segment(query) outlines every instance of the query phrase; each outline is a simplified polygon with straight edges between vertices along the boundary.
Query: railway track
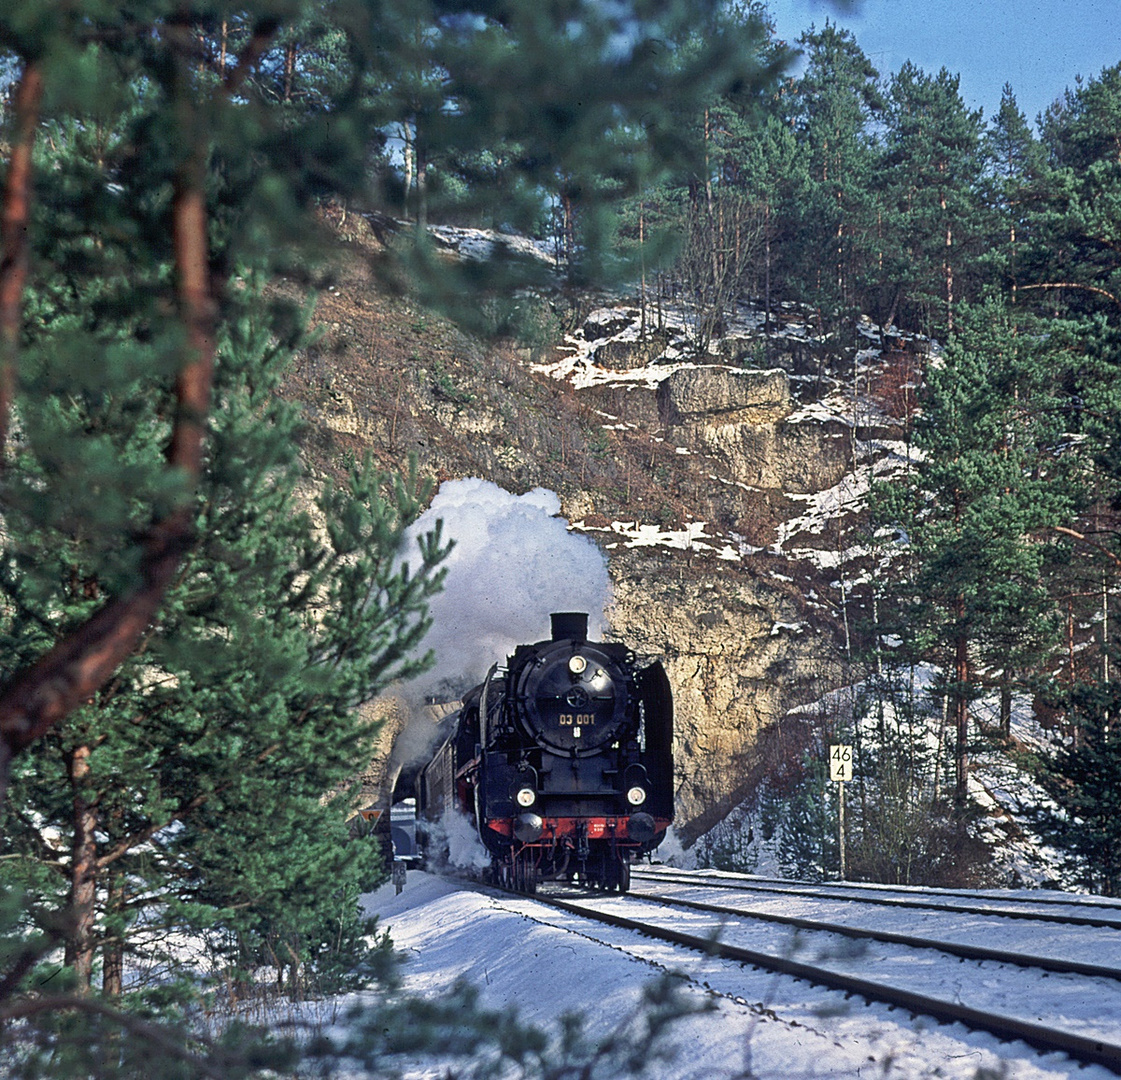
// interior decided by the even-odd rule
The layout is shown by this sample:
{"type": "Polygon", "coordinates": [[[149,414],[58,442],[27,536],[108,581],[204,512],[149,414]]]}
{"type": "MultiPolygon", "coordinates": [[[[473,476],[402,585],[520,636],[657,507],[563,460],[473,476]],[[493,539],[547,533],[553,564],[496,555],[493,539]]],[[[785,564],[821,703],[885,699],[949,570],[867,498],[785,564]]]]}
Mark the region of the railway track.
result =
{"type": "Polygon", "coordinates": [[[900,945],[915,949],[931,949],[968,960],[1004,963],[1022,967],[1093,978],[1106,978],[1121,981],[1121,968],[1048,956],[1020,953],[960,942],[948,941],[770,912],[753,911],[727,905],[713,904],[680,898],[671,899],[644,892],[636,892],[635,896],[648,901],[672,907],[676,906],[723,916],[746,917],[802,930],[835,934],[855,940],[865,940],[900,945]]]}
{"type": "Polygon", "coordinates": [[[682,871],[656,864],[638,864],[633,867],[634,873],[651,877],[683,877],[689,880],[710,883],[716,881],[754,883],[794,890],[809,890],[816,896],[821,889],[835,888],[841,895],[896,894],[905,899],[920,894],[924,897],[952,897],[1015,906],[1059,907],[1107,910],[1121,918],[1121,900],[1083,894],[1072,894],[1042,890],[1031,891],[1030,895],[997,891],[986,893],[974,890],[853,882],[816,883],[794,879],[740,874],[712,870],[682,871]]]}
{"type": "Polygon", "coordinates": [[[972,902],[941,902],[912,893],[895,896],[886,894],[891,890],[881,886],[846,885],[842,887],[748,877],[729,877],[700,873],[672,873],[658,870],[652,871],[637,866],[632,869],[632,882],[675,884],[753,893],[803,897],[818,901],[825,899],[876,905],[883,907],[933,911],[967,915],[992,916],[1057,924],[1121,930],[1121,904],[1091,900],[1065,901],[1051,898],[1003,897],[987,897],[947,890],[922,890],[925,896],[964,897],[972,902]],[[1048,907],[1066,909],[1048,911],[1048,907]]]}
{"type": "MultiPolygon", "coordinates": [[[[1063,1052],[1078,1062],[1098,1064],[1121,1076],[1121,1024],[1095,1026],[1063,1019],[1072,995],[1089,994],[1101,1003],[1103,1017],[1121,1016],[1121,971],[1111,966],[905,934],[875,928],[845,926],[826,920],[751,910],[672,895],[668,890],[681,887],[672,875],[635,873],[630,897],[569,891],[539,893],[534,899],[557,910],[661,941],[694,954],[759,968],[946,1023],[958,1023],[1004,1040],[1019,1040],[1042,1052],[1063,1052]],[[1048,996],[1051,1009],[1038,1016],[1006,1007],[1017,991],[994,994],[991,987],[1016,980],[1032,980],[1031,1003],[1048,996]],[[881,950],[875,957],[852,947],[853,938],[864,944],[874,942],[881,950]],[[950,956],[962,967],[949,979],[935,973],[949,963],[950,956]],[[1048,994],[1039,991],[1040,979],[1048,980],[1048,994]],[[815,959],[805,955],[815,948],[821,952],[815,959]],[[939,959],[915,961],[919,954],[939,959]],[[654,885],[663,891],[651,895],[654,885]]],[[[713,881],[688,876],[684,887],[713,888],[713,881]]],[[[803,886],[794,892],[799,897],[819,895],[803,886]]]]}

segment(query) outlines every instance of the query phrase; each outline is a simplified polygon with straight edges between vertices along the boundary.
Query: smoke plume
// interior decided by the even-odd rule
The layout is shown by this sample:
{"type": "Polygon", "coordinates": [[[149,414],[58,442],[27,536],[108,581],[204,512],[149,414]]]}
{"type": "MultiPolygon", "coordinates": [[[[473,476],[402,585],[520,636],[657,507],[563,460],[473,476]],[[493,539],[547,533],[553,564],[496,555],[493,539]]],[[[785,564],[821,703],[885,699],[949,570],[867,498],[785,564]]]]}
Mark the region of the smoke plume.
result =
{"type": "Polygon", "coordinates": [[[482,680],[492,663],[503,661],[516,645],[549,638],[549,614],[556,611],[581,611],[589,613],[589,638],[600,638],[611,593],[606,561],[599,550],[588,538],[568,531],[567,522],[559,516],[560,500],[556,494],[541,487],[519,497],[482,478],[443,482],[429,509],[411,527],[404,550],[415,551],[415,538],[443,520],[444,538],[456,541],[446,564],[448,571],[445,588],[429,605],[434,624],[421,647],[435,651],[436,667],[406,688],[411,696],[457,697],[482,680]]]}

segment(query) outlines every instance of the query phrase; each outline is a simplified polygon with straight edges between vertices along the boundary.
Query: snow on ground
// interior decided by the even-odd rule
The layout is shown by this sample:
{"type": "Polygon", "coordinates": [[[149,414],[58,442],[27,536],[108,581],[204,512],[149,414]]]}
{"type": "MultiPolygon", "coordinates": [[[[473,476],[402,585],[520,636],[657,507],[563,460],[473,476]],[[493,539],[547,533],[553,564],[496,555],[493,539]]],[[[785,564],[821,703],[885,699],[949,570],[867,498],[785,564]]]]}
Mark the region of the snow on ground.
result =
{"type": "MultiPolygon", "coordinates": [[[[684,957],[669,946],[629,932],[587,924],[576,917],[544,908],[532,899],[471,891],[420,872],[412,872],[400,897],[389,886],[365,898],[367,910],[378,915],[399,950],[407,954],[406,987],[422,995],[438,994],[459,978],[478,986],[484,1007],[517,1011],[520,1018],[548,1027],[565,1010],[585,1013],[591,1034],[606,1035],[637,1008],[643,986],[667,970],[680,972],[685,992],[699,1003],[710,1002],[714,1010],[680,1021],[670,1033],[674,1059],[654,1064],[649,1074],[662,1080],[721,1080],[725,1078],[924,1077],[971,1080],[981,1076],[1045,1080],[1079,1076],[1080,1080],[1103,1080],[1112,1074],[1098,1067],[1080,1068],[1061,1055],[1041,1056],[1020,1043],[1004,1044],[956,1025],[940,1026],[876,1005],[711,957],[684,957]]],[[[1080,1013],[1093,1020],[1095,999],[1089,987],[1080,1013]]],[[[444,1074],[434,1068],[409,1074],[436,1078],[444,1074]]],[[[948,958],[942,962],[958,971],[958,961],[948,958]]]]}
{"type": "MultiPolygon", "coordinates": [[[[1032,820],[1041,808],[1052,810],[1056,806],[1036,780],[1001,749],[982,747],[974,755],[973,770],[969,778],[970,797],[986,811],[980,829],[981,837],[991,844],[1009,880],[1036,885],[1058,885],[1065,890],[1075,888],[1075,876],[1069,860],[1040,836],[1032,820]]],[[[1048,749],[1054,745],[1055,734],[1044,730],[1036,718],[1029,696],[1018,695],[1014,697],[1010,723],[1010,733],[1014,743],[1030,750],[1048,749]]],[[[974,705],[974,715],[991,727],[998,722],[998,703],[991,697],[982,699],[974,705]]]]}
{"type": "Polygon", "coordinates": [[[592,527],[582,522],[571,523],[570,529],[586,532],[594,531],[617,535],[619,540],[603,540],[602,545],[605,549],[647,547],[662,547],[691,552],[715,554],[718,559],[729,561],[738,561],[744,553],[740,546],[729,542],[723,542],[706,532],[707,524],[702,522],[689,523],[682,530],[666,530],[652,524],[641,524],[637,522],[612,522],[605,528],[592,527]]]}
{"type": "Polygon", "coordinates": [[[557,264],[555,245],[547,241],[537,241],[518,234],[498,232],[475,228],[439,225],[427,227],[429,234],[467,260],[482,261],[494,258],[499,252],[504,251],[512,255],[531,258],[553,266],[557,264]]]}

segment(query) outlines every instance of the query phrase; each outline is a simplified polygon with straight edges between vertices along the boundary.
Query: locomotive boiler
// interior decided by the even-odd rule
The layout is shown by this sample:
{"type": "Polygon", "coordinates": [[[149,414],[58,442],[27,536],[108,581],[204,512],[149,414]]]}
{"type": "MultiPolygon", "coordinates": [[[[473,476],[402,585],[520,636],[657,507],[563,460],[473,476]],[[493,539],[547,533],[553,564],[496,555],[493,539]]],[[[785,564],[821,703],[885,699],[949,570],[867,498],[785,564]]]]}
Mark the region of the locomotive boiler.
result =
{"type": "Polygon", "coordinates": [[[627,891],[632,860],[657,848],[673,819],[672,696],[667,676],[660,662],[644,663],[624,644],[588,641],[586,613],[554,613],[550,640],[519,646],[503,665],[493,666],[482,683],[467,694],[446,738],[414,779],[418,818],[437,821],[452,807],[469,817],[491,857],[491,871],[498,885],[533,893],[538,881],[564,879],[608,890],[627,891]]]}

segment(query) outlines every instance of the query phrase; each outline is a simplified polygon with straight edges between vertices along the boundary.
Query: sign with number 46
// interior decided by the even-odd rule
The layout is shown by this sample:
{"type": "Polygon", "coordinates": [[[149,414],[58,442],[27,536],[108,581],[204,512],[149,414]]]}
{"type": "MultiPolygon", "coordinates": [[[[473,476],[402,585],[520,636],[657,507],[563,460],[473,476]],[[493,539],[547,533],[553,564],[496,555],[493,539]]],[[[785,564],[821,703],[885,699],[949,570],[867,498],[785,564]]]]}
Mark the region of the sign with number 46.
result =
{"type": "Polygon", "coordinates": [[[830,780],[840,782],[853,780],[853,758],[851,745],[833,744],[829,746],[829,758],[830,780]]]}

